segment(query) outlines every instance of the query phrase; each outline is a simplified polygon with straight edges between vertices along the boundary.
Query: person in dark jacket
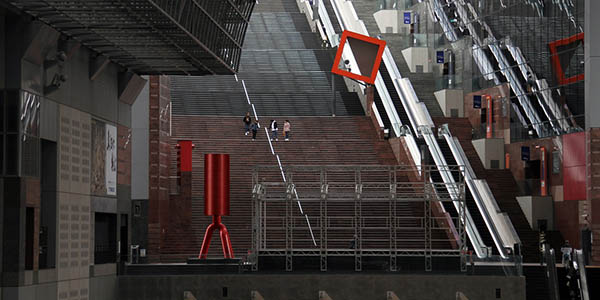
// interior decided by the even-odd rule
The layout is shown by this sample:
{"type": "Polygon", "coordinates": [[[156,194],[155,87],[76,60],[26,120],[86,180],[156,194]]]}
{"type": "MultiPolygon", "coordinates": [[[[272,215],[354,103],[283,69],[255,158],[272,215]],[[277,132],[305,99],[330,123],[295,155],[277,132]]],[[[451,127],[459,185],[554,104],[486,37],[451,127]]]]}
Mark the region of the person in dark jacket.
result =
{"type": "Polygon", "coordinates": [[[271,120],[270,124],[271,136],[271,140],[272,142],[275,138],[275,141],[278,141],[278,137],[277,135],[278,129],[276,120],[271,120]]]}
{"type": "Polygon", "coordinates": [[[251,124],[250,128],[252,132],[252,141],[255,141],[258,128],[258,120],[256,120],[251,124]]]}
{"type": "Polygon", "coordinates": [[[249,112],[247,112],[243,120],[245,132],[246,137],[249,134],[250,130],[250,126],[252,122],[252,120],[249,112]]]}

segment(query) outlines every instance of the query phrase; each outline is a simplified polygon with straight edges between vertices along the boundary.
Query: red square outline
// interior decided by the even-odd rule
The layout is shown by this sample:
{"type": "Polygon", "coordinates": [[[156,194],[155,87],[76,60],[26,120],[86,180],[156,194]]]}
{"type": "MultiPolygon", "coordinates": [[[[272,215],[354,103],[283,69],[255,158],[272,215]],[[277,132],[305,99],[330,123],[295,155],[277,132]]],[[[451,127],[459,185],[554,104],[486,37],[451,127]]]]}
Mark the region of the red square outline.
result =
{"type": "Polygon", "coordinates": [[[382,57],[385,47],[386,41],[345,30],[342,34],[331,72],[339,75],[348,77],[356,80],[363,81],[370,84],[374,83],[377,76],[382,57]],[[374,44],[379,46],[378,51],[376,55],[374,63],[373,68],[370,73],[371,77],[355,74],[338,68],[342,55],[343,49],[348,37],[351,37],[369,43],[374,44]]]}
{"type": "Polygon", "coordinates": [[[556,73],[557,79],[560,85],[565,85],[573,83],[584,80],[584,74],[579,74],[565,79],[565,74],[560,63],[558,55],[558,46],[568,45],[569,44],[581,40],[583,43],[584,37],[584,33],[580,33],[569,37],[548,43],[548,45],[551,56],[552,65],[556,73]]]}

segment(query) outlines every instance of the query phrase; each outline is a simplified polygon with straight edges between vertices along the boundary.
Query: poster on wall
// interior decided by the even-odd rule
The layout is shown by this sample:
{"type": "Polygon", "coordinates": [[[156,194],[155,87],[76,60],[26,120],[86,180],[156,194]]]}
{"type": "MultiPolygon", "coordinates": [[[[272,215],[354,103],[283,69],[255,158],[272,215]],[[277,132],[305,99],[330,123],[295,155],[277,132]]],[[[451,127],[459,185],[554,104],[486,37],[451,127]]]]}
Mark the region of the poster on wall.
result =
{"type": "Polygon", "coordinates": [[[106,124],[106,136],[105,134],[106,142],[106,155],[105,162],[106,164],[105,169],[106,191],[107,195],[116,195],[117,167],[117,130],[116,126],[106,124]]]}
{"type": "Polygon", "coordinates": [[[91,180],[91,194],[96,195],[116,195],[117,151],[116,147],[117,135],[117,131],[115,126],[107,124],[98,120],[92,120],[92,141],[91,180]]]}

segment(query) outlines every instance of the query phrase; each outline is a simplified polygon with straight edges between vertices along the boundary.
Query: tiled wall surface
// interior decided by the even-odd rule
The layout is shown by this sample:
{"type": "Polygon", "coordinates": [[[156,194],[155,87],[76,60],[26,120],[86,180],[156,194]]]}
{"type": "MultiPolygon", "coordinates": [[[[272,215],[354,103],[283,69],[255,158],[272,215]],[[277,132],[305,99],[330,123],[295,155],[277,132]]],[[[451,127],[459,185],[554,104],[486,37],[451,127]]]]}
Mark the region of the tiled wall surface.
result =
{"type": "Polygon", "coordinates": [[[87,300],[89,292],[89,266],[92,261],[93,248],[91,244],[91,238],[90,181],[91,116],[87,114],[60,104],[59,109],[59,122],[58,177],[58,213],[57,242],[58,252],[57,268],[58,276],[58,299],[76,299],[87,300]]]}

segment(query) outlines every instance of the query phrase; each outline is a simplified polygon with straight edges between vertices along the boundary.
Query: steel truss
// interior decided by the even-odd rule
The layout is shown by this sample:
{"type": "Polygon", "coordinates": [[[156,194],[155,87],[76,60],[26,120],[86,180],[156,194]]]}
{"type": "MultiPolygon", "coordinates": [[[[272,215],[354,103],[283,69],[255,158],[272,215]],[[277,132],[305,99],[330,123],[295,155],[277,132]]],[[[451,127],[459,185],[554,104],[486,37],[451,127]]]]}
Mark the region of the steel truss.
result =
{"type": "Polygon", "coordinates": [[[11,4],[102,55],[123,66],[139,74],[192,75],[221,74],[234,74],[239,66],[243,41],[251,13],[256,1],[252,0],[177,0],[88,0],[70,1],[48,0],[2,0],[11,4]]]}
{"type": "Polygon", "coordinates": [[[432,257],[460,257],[460,269],[466,271],[465,191],[462,166],[443,166],[444,170],[458,174],[455,186],[460,196],[454,201],[449,194],[440,193],[436,187],[446,184],[430,182],[430,172],[437,170],[436,166],[399,166],[292,166],[284,168],[286,179],[285,184],[281,179],[281,174],[278,166],[258,166],[253,169],[252,222],[252,270],[258,270],[258,259],[262,256],[274,256],[285,257],[285,271],[293,271],[293,257],[308,256],[319,257],[321,272],[328,269],[328,257],[337,256],[354,257],[354,270],[362,271],[364,257],[389,257],[389,271],[398,271],[398,257],[424,257],[426,271],[432,271],[432,257]],[[433,202],[449,202],[458,201],[459,211],[457,217],[436,216],[432,208],[439,205],[433,202]],[[303,209],[311,218],[317,246],[312,245],[305,219],[296,209],[294,192],[297,192],[303,209]],[[417,181],[408,180],[409,176],[419,176],[417,181]]]}

